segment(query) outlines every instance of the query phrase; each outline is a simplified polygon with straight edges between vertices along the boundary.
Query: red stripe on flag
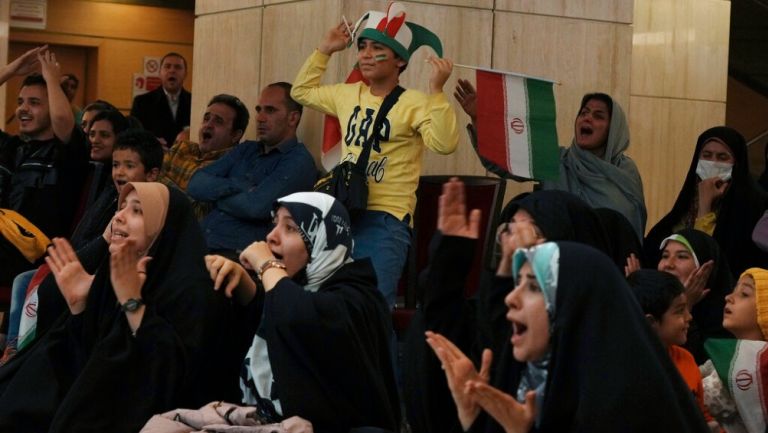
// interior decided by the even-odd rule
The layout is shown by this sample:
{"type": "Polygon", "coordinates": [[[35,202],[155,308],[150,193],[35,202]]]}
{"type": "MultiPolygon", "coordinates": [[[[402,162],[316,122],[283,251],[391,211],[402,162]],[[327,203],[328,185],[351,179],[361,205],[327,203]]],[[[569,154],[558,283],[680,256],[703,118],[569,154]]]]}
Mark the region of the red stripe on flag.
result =
{"type": "Polygon", "coordinates": [[[477,70],[476,74],[477,94],[477,118],[478,152],[481,156],[491,161],[508,172],[512,173],[508,163],[507,130],[506,123],[506,99],[504,83],[504,75],[496,73],[477,70]]]}
{"type": "Polygon", "coordinates": [[[757,380],[759,388],[759,394],[761,402],[762,413],[765,415],[768,414],[768,348],[763,348],[758,355],[758,363],[757,367],[758,375],[757,380]]]}
{"type": "MultiPolygon", "coordinates": [[[[338,146],[341,140],[341,129],[339,120],[337,117],[330,115],[325,115],[324,120],[323,133],[323,137],[321,149],[321,153],[323,156],[331,152],[334,147],[338,146]]],[[[353,83],[363,81],[367,86],[368,82],[363,76],[357,64],[356,64],[346,79],[345,83],[353,83]]],[[[338,163],[336,160],[331,167],[338,163]]],[[[325,167],[326,169],[330,169],[329,167],[325,167]]]]}

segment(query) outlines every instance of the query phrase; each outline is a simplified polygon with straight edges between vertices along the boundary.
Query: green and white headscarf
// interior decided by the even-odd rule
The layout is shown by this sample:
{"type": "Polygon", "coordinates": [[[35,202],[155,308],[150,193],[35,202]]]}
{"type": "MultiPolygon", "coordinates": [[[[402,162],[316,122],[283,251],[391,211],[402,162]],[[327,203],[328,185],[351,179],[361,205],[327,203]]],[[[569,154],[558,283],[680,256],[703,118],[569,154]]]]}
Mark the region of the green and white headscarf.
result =
{"type": "Polygon", "coordinates": [[[689,252],[692,255],[696,268],[700,267],[700,263],[694,249],[689,241],[683,236],[679,234],[673,234],[662,240],[659,250],[663,250],[669,241],[675,241],[681,243],[689,252]]]}
{"type": "MultiPolygon", "coordinates": [[[[513,276],[517,279],[520,268],[528,261],[531,266],[544,298],[549,321],[550,338],[552,334],[556,307],[556,295],[558,283],[560,252],[559,247],[555,242],[549,242],[526,249],[520,248],[514,253],[512,266],[513,276]]],[[[544,357],[540,360],[527,363],[526,369],[522,374],[515,398],[521,403],[525,403],[525,394],[531,390],[535,390],[537,407],[543,407],[544,396],[550,358],[551,353],[549,349],[544,357]]],[[[537,415],[536,425],[539,425],[540,420],[537,415]]]]}

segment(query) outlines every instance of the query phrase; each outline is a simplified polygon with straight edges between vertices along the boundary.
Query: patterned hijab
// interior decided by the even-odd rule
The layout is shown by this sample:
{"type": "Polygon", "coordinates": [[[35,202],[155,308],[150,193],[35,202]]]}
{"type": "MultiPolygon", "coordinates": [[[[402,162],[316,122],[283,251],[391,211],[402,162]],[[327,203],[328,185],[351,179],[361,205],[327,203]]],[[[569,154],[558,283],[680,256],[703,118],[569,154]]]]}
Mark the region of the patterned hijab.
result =
{"type": "Polygon", "coordinates": [[[309,256],[309,261],[306,267],[306,274],[307,282],[305,289],[313,292],[318,290],[320,286],[344,264],[350,262],[353,243],[351,233],[350,219],[346,210],[334,197],[323,193],[315,192],[299,192],[278,199],[275,208],[283,207],[287,210],[298,227],[309,256]]]}

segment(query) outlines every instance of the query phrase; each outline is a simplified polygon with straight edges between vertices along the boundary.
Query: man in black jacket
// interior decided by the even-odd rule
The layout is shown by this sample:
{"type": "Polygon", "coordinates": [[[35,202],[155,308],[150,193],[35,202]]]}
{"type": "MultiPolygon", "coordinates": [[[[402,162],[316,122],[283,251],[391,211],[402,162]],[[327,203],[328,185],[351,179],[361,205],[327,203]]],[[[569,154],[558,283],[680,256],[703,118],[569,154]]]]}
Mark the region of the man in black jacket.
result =
{"type": "Polygon", "coordinates": [[[134,98],[130,114],[139,119],[145,129],[153,133],[166,149],[172,145],[176,136],[182,129],[190,124],[191,98],[191,93],[183,88],[183,83],[187,73],[187,62],[181,54],[172,52],[165,55],[161,61],[160,70],[161,86],[152,91],[134,98]]]}

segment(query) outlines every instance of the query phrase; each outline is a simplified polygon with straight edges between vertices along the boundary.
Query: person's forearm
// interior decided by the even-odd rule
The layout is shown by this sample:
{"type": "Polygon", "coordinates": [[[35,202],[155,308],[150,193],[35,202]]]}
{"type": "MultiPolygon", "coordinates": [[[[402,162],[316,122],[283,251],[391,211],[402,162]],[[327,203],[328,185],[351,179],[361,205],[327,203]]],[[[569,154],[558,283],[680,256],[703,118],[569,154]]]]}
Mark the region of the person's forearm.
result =
{"type": "Polygon", "coordinates": [[[47,86],[49,102],[51,121],[54,134],[57,137],[64,143],[69,143],[75,123],[74,116],[70,104],[59,83],[47,82],[47,86]]]}
{"type": "Polygon", "coordinates": [[[4,84],[14,75],[7,65],[0,67],[0,85],[4,84]]]}

